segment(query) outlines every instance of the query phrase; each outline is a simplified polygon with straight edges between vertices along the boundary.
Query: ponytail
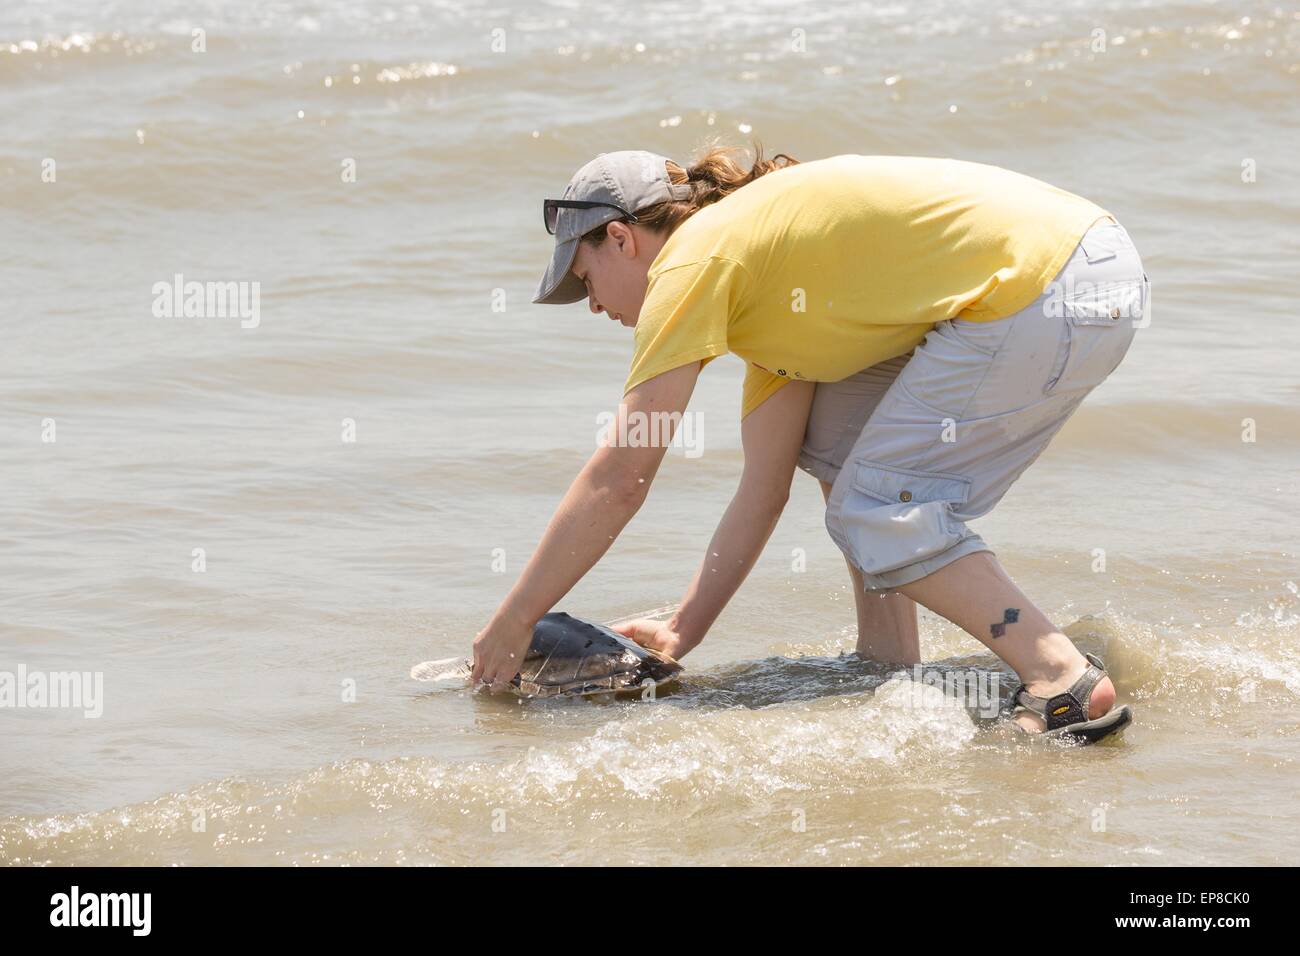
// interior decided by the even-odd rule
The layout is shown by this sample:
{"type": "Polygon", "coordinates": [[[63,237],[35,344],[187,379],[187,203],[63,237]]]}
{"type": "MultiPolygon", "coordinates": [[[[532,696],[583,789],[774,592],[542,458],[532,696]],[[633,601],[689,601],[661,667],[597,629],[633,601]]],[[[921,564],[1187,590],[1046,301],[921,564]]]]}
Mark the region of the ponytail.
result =
{"type": "MultiPolygon", "coordinates": [[[[690,188],[690,197],[680,200],[670,200],[650,206],[636,212],[638,224],[654,232],[671,234],[683,222],[697,211],[722,199],[763,175],[798,164],[797,160],[781,152],[770,159],[764,158],[761,143],[754,142],[754,160],[749,170],[745,170],[736,160],[736,154],[743,153],[743,147],[719,145],[716,141],[705,146],[693,161],[685,168],[669,160],[667,166],[669,180],[675,184],[687,183],[690,188]]],[[[602,244],[607,234],[607,223],[583,235],[583,240],[596,245],[602,244]]]]}

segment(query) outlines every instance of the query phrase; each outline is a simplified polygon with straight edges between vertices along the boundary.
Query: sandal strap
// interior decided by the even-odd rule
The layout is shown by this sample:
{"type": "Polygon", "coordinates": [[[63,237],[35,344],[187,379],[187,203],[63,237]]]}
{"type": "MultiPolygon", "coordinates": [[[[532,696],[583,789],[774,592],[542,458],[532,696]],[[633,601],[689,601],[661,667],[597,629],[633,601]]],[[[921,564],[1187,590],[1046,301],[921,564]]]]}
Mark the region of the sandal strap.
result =
{"type": "Polygon", "coordinates": [[[1022,707],[1035,712],[1045,719],[1047,730],[1052,730],[1072,724],[1086,721],[1091,694],[1105,673],[1104,664],[1100,658],[1090,653],[1085,655],[1090,665],[1068,691],[1049,698],[1043,698],[1029,693],[1022,682],[1011,695],[1012,713],[1022,707]]]}

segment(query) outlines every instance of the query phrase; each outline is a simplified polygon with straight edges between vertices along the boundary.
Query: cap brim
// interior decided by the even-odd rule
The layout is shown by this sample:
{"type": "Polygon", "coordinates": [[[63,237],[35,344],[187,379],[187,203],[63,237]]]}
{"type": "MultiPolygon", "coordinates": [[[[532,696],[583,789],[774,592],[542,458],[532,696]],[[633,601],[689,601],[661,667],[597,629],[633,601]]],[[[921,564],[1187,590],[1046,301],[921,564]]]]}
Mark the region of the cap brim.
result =
{"type": "Polygon", "coordinates": [[[538,287],[537,294],[532,301],[536,304],[567,304],[577,302],[587,298],[586,286],[570,269],[580,241],[580,236],[569,240],[557,243],[549,266],[538,287]]]}

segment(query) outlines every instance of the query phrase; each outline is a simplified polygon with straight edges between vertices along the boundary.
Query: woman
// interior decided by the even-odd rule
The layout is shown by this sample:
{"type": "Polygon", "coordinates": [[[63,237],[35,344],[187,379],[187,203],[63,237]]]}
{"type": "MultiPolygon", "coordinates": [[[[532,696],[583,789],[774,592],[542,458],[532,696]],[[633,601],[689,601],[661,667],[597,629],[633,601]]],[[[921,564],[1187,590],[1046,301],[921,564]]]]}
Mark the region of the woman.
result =
{"type": "MultiPolygon", "coordinates": [[[[635,329],[635,351],[619,414],[683,413],[701,368],[719,355],[732,351],[748,362],[742,402],[743,474],[678,613],[667,622],[637,621],[620,628],[627,636],[680,658],[700,642],[759,555],[786,502],[796,466],[819,478],[827,503],[826,526],[848,561],[857,603],[860,655],[907,664],[920,660],[915,604],[921,603],[978,638],[1019,674],[1014,719],[1024,730],[1098,739],[1129,722],[1129,707],[1114,709],[1115,690],[1099,659],[1082,654],[1013,583],[982,539],[965,525],[994,506],[1090,391],[1120,363],[1147,307],[1148,283],[1128,234],[1105,210],[1075,195],[1005,169],[954,160],[846,155],[801,164],[783,155],[741,169],[730,149],[714,147],[685,170],[661,156],[637,150],[602,154],[577,172],[562,198],[543,203],[547,229],[557,237],[554,254],[534,302],[554,304],[589,300],[590,309],[635,329]]],[[[666,449],[658,447],[600,446],[573,482],[519,580],[474,643],[473,679],[497,688],[514,677],[535,623],[595,564],[643,502],[666,449]]]]}

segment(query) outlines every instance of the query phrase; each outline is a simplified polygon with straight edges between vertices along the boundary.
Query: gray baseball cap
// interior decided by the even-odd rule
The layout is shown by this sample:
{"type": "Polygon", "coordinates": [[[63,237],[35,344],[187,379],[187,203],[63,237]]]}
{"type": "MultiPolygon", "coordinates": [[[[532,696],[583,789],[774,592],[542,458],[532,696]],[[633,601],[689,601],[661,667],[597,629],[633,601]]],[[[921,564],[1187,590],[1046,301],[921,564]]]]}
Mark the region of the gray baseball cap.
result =
{"type": "Polygon", "coordinates": [[[667,157],[641,150],[628,150],[600,154],[581,168],[569,182],[560,202],[578,201],[601,204],[586,208],[544,205],[548,228],[553,228],[556,244],[551,261],[540,283],[533,302],[540,304],[565,304],[577,302],[587,297],[585,285],[570,269],[581,237],[601,225],[665,201],[688,199],[691,194],[689,184],[671,184],[667,170],[667,157]]]}

